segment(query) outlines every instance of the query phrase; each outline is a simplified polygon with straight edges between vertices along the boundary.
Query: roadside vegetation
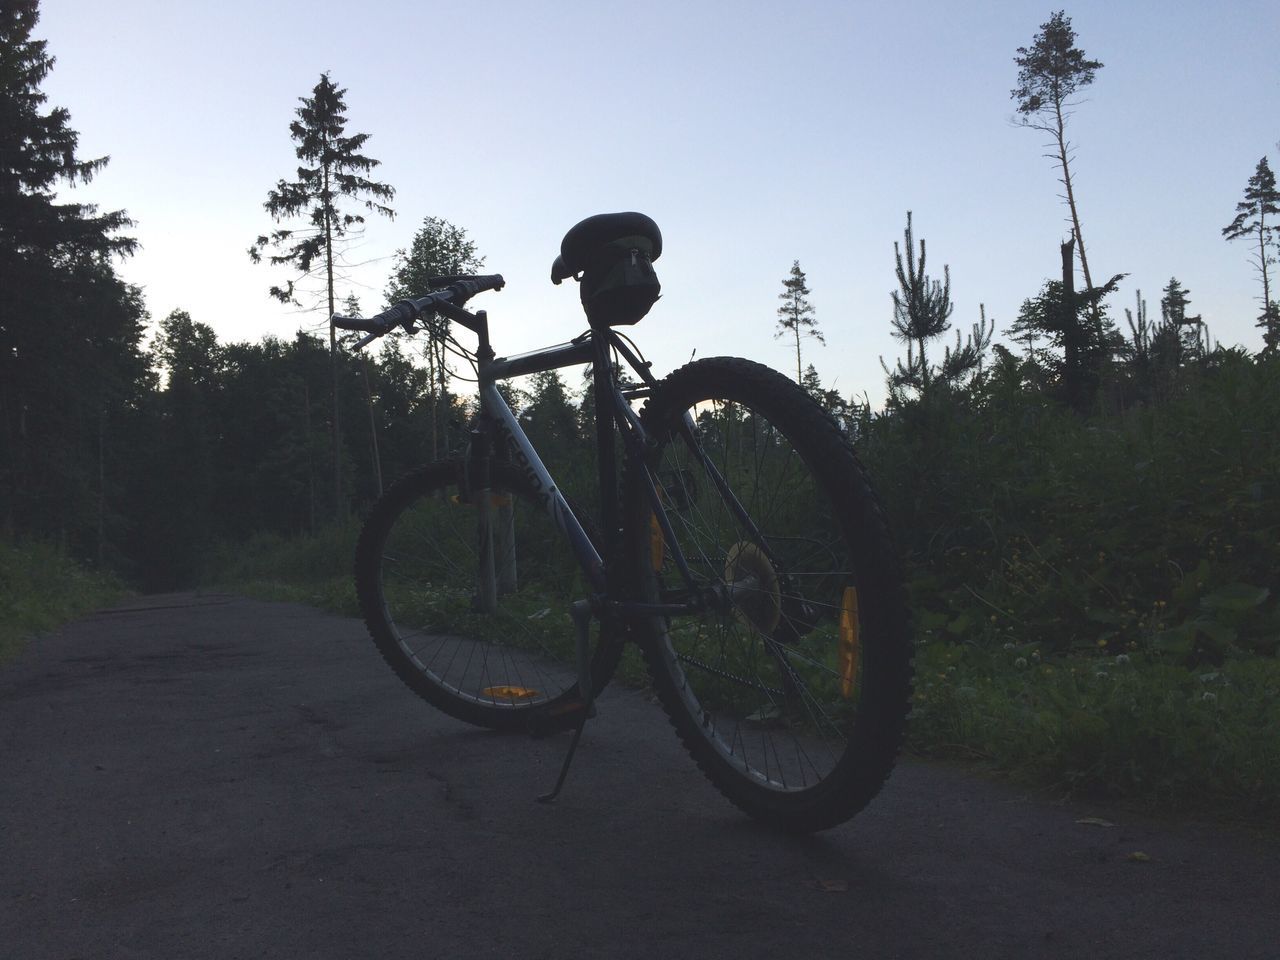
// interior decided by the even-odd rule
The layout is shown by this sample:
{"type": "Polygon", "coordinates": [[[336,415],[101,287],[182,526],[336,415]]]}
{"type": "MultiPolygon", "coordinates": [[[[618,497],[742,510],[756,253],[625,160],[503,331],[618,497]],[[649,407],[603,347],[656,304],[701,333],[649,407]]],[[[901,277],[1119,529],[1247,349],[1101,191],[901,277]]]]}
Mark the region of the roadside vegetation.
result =
{"type": "Polygon", "coordinates": [[[68,558],[63,552],[45,544],[16,544],[0,539],[0,665],[15,656],[28,638],[50,630],[89,611],[107,605],[125,595],[126,589],[122,581],[113,575],[92,572],[68,558]]]}
{"type": "MultiPolygon", "coordinates": [[[[968,761],[1065,795],[1135,803],[1153,811],[1258,820],[1280,815],[1280,681],[1280,610],[1272,572],[1280,567],[1280,444],[1271,425],[1280,421],[1280,363],[1223,350],[1180,376],[1165,398],[1083,418],[1018,384],[1027,366],[1010,358],[961,395],[905,402],[891,415],[862,418],[857,444],[893,521],[906,562],[916,630],[916,690],[907,748],[917,755],[968,761]]],[[[350,570],[357,527],[348,523],[311,538],[260,537],[219,553],[217,583],[265,598],[299,601],[350,616],[356,612],[350,570]]],[[[623,680],[643,682],[633,668],[623,680]]]]}
{"type": "Polygon", "coordinates": [[[1280,743],[1269,732],[1280,728],[1280,618],[1275,573],[1280,567],[1280,446],[1273,426],[1280,415],[1280,363],[1223,351],[1208,358],[1203,369],[1181,371],[1164,398],[1085,418],[1013,388],[1017,366],[997,368],[982,388],[943,404],[917,403],[874,425],[863,449],[909,557],[918,646],[911,746],[928,755],[978,760],[1072,794],[1138,799],[1159,807],[1258,816],[1280,813],[1280,743]]]}

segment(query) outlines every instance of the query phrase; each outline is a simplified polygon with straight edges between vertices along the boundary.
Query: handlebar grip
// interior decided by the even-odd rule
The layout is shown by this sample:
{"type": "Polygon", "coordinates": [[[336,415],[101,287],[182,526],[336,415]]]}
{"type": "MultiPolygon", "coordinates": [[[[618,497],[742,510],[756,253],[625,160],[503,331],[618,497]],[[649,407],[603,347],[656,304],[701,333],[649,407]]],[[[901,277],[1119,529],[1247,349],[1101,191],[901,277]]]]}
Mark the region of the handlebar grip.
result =
{"type": "Polygon", "coordinates": [[[345,330],[372,332],[381,332],[381,327],[373,327],[370,320],[358,317],[347,317],[334,314],[332,318],[334,324],[337,328],[345,330]]]}
{"type": "Polygon", "coordinates": [[[374,326],[369,329],[384,332],[399,324],[410,322],[418,317],[420,313],[420,308],[410,300],[403,300],[384,311],[366,321],[374,326]]]}
{"type": "Polygon", "coordinates": [[[396,325],[416,318],[421,311],[412,301],[402,301],[371,318],[347,317],[334,315],[332,319],[336,327],[343,329],[361,331],[377,334],[384,334],[396,325]]]}
{"type": "Polygon", "coordinates": [[[446,288],[463,300],[467,299],[476,294],[484,291],[501,289],[505,285],[505,281],[502,275],[482,275],[457,279],[446,288]]]}

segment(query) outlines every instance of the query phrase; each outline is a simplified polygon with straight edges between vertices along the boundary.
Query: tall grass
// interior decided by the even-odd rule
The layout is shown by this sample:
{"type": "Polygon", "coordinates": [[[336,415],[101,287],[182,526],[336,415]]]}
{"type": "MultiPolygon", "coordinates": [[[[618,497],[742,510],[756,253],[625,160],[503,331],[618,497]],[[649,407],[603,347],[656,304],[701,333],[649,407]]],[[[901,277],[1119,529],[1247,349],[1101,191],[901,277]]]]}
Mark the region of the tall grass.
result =
{"type": "Polygon", "coordinates": [[[52,629],[84,613],[112,602],[125,594],[124,585],[114,576],[91,571],[77,564],[56,547],[39,543],[15,543],[0,539],[0,664],[11,659],[29,638],[52,629]]]}

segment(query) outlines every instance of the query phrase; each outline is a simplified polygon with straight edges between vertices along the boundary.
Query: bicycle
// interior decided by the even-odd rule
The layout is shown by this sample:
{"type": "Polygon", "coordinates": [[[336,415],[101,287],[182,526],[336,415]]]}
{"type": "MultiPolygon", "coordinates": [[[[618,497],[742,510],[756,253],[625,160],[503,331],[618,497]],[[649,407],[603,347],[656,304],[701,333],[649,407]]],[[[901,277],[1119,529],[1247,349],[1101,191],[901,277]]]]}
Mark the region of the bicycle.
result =
{"type": "Polygon", "coordinates": [[[578,280],[589,329],[572,341],[508,358],[495,355],[485,312],[464,309],[471,296],[504,287],[502,275],[435,277],[426,296],[401,302],[374,318],[334,317],[338,327],[364,332],[357,349],[393,330],[450,320],[477,335],[475,350],[465,349],[444,323],[448,343],[472,363],[478,383],[478,408],[463,452],[417,469],[389,489],[371,510],[358,543],[355,571],[360,607],[373,641],[401,681],[429,702],[459,720],[499,730],[573,734],[550,800],[560,793],[581,734],[628,641],[639,645],[657,697],[688,751],[716,787],[747,814],[784,831],[809,832],[834,826],[857,813],[876,795],[895,764],[911,699],[911,645],[901,577],[885,519],[851,445],[830,416],[798,384],[758,363],[736,358],[699,359],[658,380],[632,340],[617,329],[643,318],[661,290],[653,266],[663,250],[658,226],[641,213],[589,217],[568,231],[552,269],[552,281],[578,280]],[[500,380],[589,363],[594,394],[599,523],[567,501],[499,390],[500,380]]]}

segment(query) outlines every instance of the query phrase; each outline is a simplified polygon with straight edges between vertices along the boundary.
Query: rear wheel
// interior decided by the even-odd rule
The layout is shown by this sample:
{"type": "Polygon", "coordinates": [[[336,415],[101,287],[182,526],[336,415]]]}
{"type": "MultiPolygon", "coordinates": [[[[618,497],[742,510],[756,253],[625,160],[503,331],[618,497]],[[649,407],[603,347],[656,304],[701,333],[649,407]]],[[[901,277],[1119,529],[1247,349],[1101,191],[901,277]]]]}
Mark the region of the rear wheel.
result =
{"type": "MultiPolygon", "coordinates": [[[[494,463],[487,507],[493,529],[496,600],[483,601],[480,585],[480,500],[465,490],[462,462],[448,461],[429,465],[397,482],[375,506],[360,536],[356,562],[356,584],[362,613],[375,644],[401,680],[436,707],[465,722],[497,729],[527,729],[539,724],[554,728],[556,717],[577,701],[576,630],[570,614],[572,603],[589,597],[590,587],[566,541],[524,478],[509,466],[494,463]]],[[[593,688],[606,684],[618,660],[618,644],[597,643],[592,663],[593,688]]]]}
{"type": "Polygon", "coordinates": [[[657,447],[648,466],[693,582],[677,569],[674,551],[656,521],[642,480],[633,476],[627,490],[632,563],[646,599],[671,604],[698,601],[698,613],[646,618],[641,633],[657,693],[684,743],[705,773],[729,799],[753,816],[787,831],[815,831],[844,821],[866,805],[879,790],[895,763],[909,706],[911,645],[896,557],[883,516],[851,448],[830,417],[794,383],[774,371],[747,361],[719,358],[688,364],[655,387],[642,418],[657,447]]]}

